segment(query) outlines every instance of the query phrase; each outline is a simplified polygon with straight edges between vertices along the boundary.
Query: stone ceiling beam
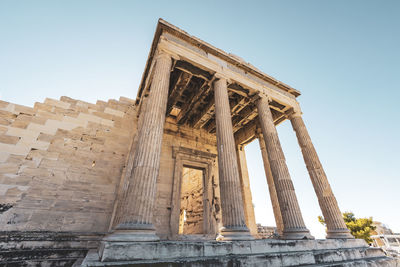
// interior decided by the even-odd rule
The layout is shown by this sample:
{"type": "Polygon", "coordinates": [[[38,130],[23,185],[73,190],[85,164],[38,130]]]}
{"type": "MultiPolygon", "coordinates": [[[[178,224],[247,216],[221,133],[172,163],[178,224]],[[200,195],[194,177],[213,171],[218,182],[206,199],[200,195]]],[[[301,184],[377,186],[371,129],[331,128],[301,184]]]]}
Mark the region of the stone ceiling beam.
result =
{"type": "Polygon", "coordinates": [[[183,92],[190,82],[192,75],[186,72],[182,72],[177,80],[175,84],[172,85],[172,89],[169,95],[167,107],[167,115],[169,114],[183,92]]]}
{"type": "Polygon", "coordinates": [[[228,87],[229,90],[234,92],[244,97],[248,98],[249,96],[249,90],[248,90],[244,88],[240,85],[236,83],[231,83],[228,87]]]}
{"type": "Polygon", "coordinates": [[[262,84],[258,81],[257,77],[249,77],[242,75],[227,67],[226,63],[215,60],[213,60],[213,57],[208,57],[204,55],[201,55],[182,45],[161,37],[158,46],[161,49],[173,54],[179,55],[180,58],[188,62],[195,62],[195,64],[201,67],[208,72],[213,73],[221,73],[228,79],[242,85],[252,91],[251,93],[259,92],[269,96],[274,100],[288,107],[297,108],[299,105],[294,96],[282,89],[274,89],[275,85],[263,82],[262,84]]]}
{"type": "MultiPolygon", "coordinates": [[[[251,121],[246,124],[245,123],[245,127],[242,127],[237,130],[234,135],[235,137],[235,142],[237,145],[242,144],[248,143],[249,142],[255,138],[256,130],[258,126],[258,123],[257,114],[251,121]]],[[[288,114],[276,112],[272,109],[271,108],[272,117],[273,115],[274,124],[277,125],[286,120],[288,114]]]]}
{"type": "Polygon", "coordinates": [[[237,115],[239,116],[235,116],[232,120],[234,132],[236,131],[253,119],[253,118],[257,116],[257,112],[256,111],[252,106],[248,105],[237,115]]]}
{"type": "Polygon", "coordinates": [[[213,117],[215,108],[214,101],[211,101],[207,103],[207,104],[201,112],[193,118],[192,124],[194,128],[199,129],[197,128],[201,128],[213,117]]]}
{"type": "Polygon", "coordinates": [[[211,87],[206,80],[204,82],[190,100],[188,100],[182,108],[178,116],[177,117],[177,123],[179,124],[183,124],[188,121],[188,120],[198,108],[202,103],[202,99],[208,94],[211,88],[211,87]]]}
{"type": "Polygon", "coordinates": [[[197,67],[190,63],[186,61],[178,60],[177,62],[176,60],[175,68],[188,73],[192,75],[203,79],[204,80],[209,81],[213,78],[213,74],[210,73],[202,69],[197,67]]]}

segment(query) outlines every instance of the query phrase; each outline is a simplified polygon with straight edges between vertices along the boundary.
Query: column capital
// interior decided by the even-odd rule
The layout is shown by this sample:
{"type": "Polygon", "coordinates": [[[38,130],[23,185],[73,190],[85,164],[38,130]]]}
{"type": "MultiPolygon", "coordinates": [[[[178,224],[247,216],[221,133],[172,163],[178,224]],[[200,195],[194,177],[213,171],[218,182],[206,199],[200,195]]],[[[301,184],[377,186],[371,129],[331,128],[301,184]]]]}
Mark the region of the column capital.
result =
{"type": "Polygon", "coordinates": [[[293,118],[297,117],[301,117],[302,115],[302,113],[300,109],[298,108],[293,108],[293,107],[289,109],[285,112],[285,117],[290,120],[293,118]]]}
{"type": "Polygon", "coordinates": [[[255,131],[256,138],[262,138],[262,130],[259,124],[260,123],[257,123],[255,131]]]}
{"type": "Polygon", "coordinates": [[[260,92],[250,97],[250,101],[256,104],[259,100],[264,99],[268,101],[269,104],[272,100],[272,98],[267,95],[263,93],[260,92]]]}
{"type": "Polygon", "coordinates": [[[214,82],[218,80],[222,80],[222,79],[226,80],[227,85],[231,83],[231,81],[228,77],[221,73],[218,72],[214,74],[213,78],[214,82]]]}
{"type": "Polygon", "coordinates": [[[154,59],[157,60],[160,58],[170,58],[176,60],[180,60],[180,59],[179,55],[175,54],[172,54],[172,53],[168,51],[168,52],[161,48],[158,48],[155,54],[154,59]]]}

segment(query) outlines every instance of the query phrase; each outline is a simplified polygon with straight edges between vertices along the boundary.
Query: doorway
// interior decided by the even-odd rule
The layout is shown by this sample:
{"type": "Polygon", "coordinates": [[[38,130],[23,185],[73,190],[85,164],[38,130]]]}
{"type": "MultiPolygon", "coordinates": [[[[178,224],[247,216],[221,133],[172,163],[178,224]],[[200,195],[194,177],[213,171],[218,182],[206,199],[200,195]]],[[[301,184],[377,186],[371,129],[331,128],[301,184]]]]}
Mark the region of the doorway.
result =
{"type": "Polygon", "coordinates": [[[187,166],[183,166],[182,171],[181,187],[180,204],[179,227],[179,235],[185,235],[204,234],[204,170],[187,166]]]}
{"type": "Polygon", "coordinates": [[[197,238],[214,239],[221,225],[220,197],[218,187],[218,182],[216,181],[217,171],[215,168],[216,160],[216,155],[209,152],[201,151],[180,146],[178,147],[173,147],[173,153],[172,155],[175,160],[171,205],[170,222],[170,234],[169,239],[174,240],[185,240],[193,238],[197,238]]]}

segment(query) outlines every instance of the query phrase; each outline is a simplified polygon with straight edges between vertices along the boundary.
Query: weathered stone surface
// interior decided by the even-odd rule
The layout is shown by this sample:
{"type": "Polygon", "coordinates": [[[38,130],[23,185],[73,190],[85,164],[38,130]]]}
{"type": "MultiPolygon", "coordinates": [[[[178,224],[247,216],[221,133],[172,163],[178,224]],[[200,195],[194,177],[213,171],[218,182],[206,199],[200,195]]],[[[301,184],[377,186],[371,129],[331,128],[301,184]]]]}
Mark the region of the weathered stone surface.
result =
{"type": "MultiPolygon", "coordinates": [[[[128,108],[134,112],[126,112],[122,119],[125,123],[116,128],[108,124],[102,124],[102,118],[87,114],[90,117],[78,116],[84,112],[77,106],[80,102],[62,96],[61,101],[48,99],[41,106],[38,102],[35,109],[20,106],[4,102],[2,118],[9,118],[10,122],[0,133],[0,204],[11,206],[0,213],[0,221],[3,226],[2,230],[93,231],[105,231],[108,227],[115,197],[115,193],[128,150],[124,144],[129,141],[134,130],[136,110],[133,104],[128,108]],[[21,124],[15,125],[14,121],[24,122],[25,128],[21,124]]],[[[115,117],[121,118],[117,109],[115,117]]],[[[113,113],[113,108],[109,107],[109,112],[113,113]]],[[[87,103],[93,108],[97,106],[87,103]]]]}
{"type": "MultiPolygon", "coordinates": [[[[137,145],[134,156],[132,172],[131,176],[123,193],[123,197],[119,208],[122,215],[120,219],[117,223],[116,229],[121,230],[133,230],[140,229],[153,231],[155,230],[152,222],[156,192],[157,179],[159,171],[164,126],[170,76],[169,74],[172,62],[171,57],[165,54],[158,54],[154,75],[154,80],[152,84],[150,94],[144,115],[143,122],[139,129],[137,145]]],[[[152,237],[152,241],[157,237],[152,237]]]]}
{"type": "Polygon", "coordinates": [[[38,232],[12,231],[10,232],[0,232],[0,266],[72,266],[81,262],[86,255],[88,250],[97,248],[104,233],[50,232],[46,231],[38,232]]]}
{"type": "Polygon", "coordinates": [[[143,265],[150,266],[157,266],[161,263],[165,266],[400,266],[400,260],[386,257],[382,250],[368,247],[364,240],[347,240],[340,240],[264,240],[221,242],[210,241],[186,242],[172,241],[125,243],[102,244],[106,246],[112,246],[113,255],[104,255],[103,261],[99,262],[98,254],[90,253],[81,266],[139,266],[143,265]]]}
{"type": "Polygon", "coordinates": [[[274,215],[278,234],[281,235],[283,234],[283,227],[284,229],[282,218],[281,210],[280,210],[278,198],[275,185],[274,180],[271,169],[268,156],[268,152],[267,152],[264,139],[261,133],[258,134],[258,139],[262,156],[265,173],[268,186],[269,193],[273,210],[274,215]]]}
{"type": "Polygon", "coordinates": [[[283,237],[287,239],[295,239],[312,238],[304,223],[291,178],[285,161],[286,161],[282,150],[277,132],[273,122],[272,116],[267,97],[261,96],[256,102],[259,115],[260,124],[264,139],[266,148],[268,154],[268,158],[275,186],[281,214],[283,226],[283,237]]]}
{"type": "MultiPolygon", "coordinates": [[[[299,104],[296,100],[299,91],[265,74],[240,58],[212,46],[160,19],[136,99],[121,98],[117,100],[99,101],[94,104],[65,97],[59,100],[47,99],[31,108],[0,101],[0,223],[5,236],[0,242],[0,259],[7,265],[78,266],[88,249],[94,249],[83,262],[83,266],[144,266],[397,266],[397,262],[358,240],[250,240],[256,229],[243,146],[260,136],[257,130],[261,125],[264,142],[260,142],[278,229],[286,239],[311,238],[302,218],[275,126],[286,119],[292,110],[299,111],[299,104]],[[192,183],[184,172],[185,168],[198,170],[197,181],[192,183]],[[181,225],[190,231],[179,231],[179,222],[183,210],[190,216],[181,225]],[[85,238],[88,231],[97,236],[94,240],[85,238]],[[255,102],[258,95],[268,96],[269,104],[264,98],[255,102]]],[[[340,212],[307,132],[301,120],[293,118],[292,122],[325,217],[328,223],[329,237],[343,237],[343,222],[338,220],[340,212]]]]}
{"type": "Polygon", "coordinates": [[[317,154],[302,118],[300,114],[291,114],[290,119],[293,128],[296,133],[299,145],[300,145],[304,160],[314,187],[327,227],[327,238],[354,238],[350,233],[344,222],[343,217],[329,183],[321,163],[320,162],[317,154]]]}
{"type": "Polygon", "coordinates": [[[240,181],[233,133],[226,79],[221,78],[214,83],[214,88],[217,138],[218,158],[219,174],[222,209],[222,217],[224,228],[222,235],[222,238],[228,240],[242,239],[251,238],[245,221],[242,196],[240,189],[240,181]]]}
{"type": "Polygon", "coordinates": [[[203,234],[203,226],[204,222],[203,217],[204,210],[203,197],[203,171],[191,168],[184,168],[182,176],[181,195],[180,219],[179,224],[179,234],[203,234]]]}
{"type": "Polygon", "coordinates": [[[242,196],[244,208],[246,223],[247,227],[249,228],[250,232],[253,236],[257,237],[257,230],[256,221],[255,217],[251,191],[250,186],[250,180],[249,176],[248,171],[244,146],[241,145],[237,147],[237,154],[239,170],[241,182],[241,186],[242,196]]]}

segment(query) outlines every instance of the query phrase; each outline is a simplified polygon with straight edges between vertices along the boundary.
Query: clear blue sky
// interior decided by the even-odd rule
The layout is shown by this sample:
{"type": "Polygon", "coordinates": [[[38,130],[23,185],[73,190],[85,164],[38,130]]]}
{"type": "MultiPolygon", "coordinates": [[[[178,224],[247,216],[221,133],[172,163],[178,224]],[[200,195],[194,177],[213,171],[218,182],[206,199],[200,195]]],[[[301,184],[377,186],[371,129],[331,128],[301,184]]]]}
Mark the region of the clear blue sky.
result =
{"type": "MultiPolygon", "coordinates": [[[[226,51],[238,55],[265,72],[300,90],[303,94],[298,98],[302,107],[305,122],[332,186],[342,211],[352,211],[358,216],[372,216],[400,233],[400,213],[397,207],[400,203],[400,113],[399,109],[400,87],[400,1],[340,0],[336,1],[159,1],[33,1],[1,0],[0,5],[0,98],[6,101],[32,106],[35,101],[43,101],[45,97],[58,98],[63,95],[91,102],[124,96],[135,98],[158,18],[161,17],[188,32],[226,51]]],[[[288,122],[277,127],[306,224],[316,237],[322,237],[324,230],[316,220],[321,213],[294,134],[288,122]]],[[[267,225],[274,224],[258,143],[254,141],[246,148],[257,221],[267,225]]]]}

